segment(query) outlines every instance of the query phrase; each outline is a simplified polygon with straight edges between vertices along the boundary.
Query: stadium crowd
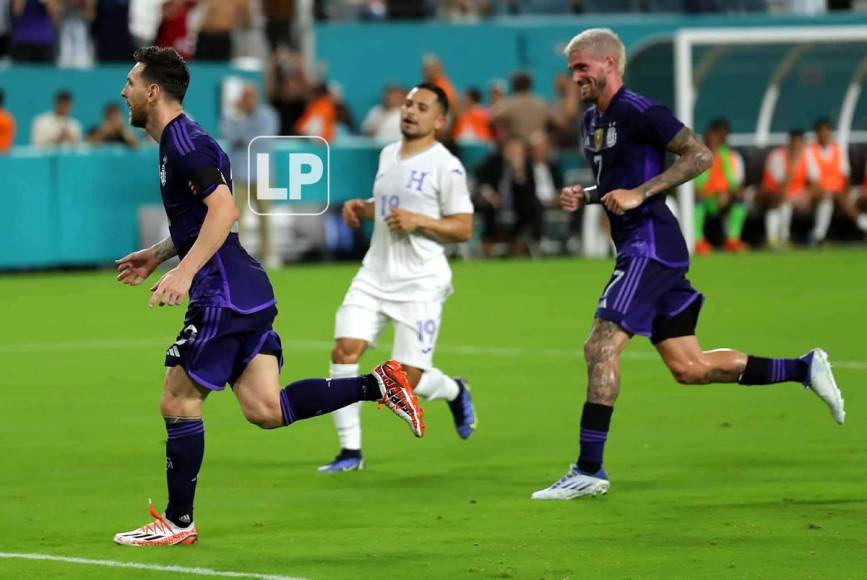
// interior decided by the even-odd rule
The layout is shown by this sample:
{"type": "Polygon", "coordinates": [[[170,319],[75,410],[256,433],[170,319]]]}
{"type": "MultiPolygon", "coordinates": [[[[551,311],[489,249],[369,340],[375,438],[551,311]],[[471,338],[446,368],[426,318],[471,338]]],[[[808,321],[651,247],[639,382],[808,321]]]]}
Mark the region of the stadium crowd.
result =
{"type": "MultiPolygon", "coordinates": [[[[243,155],[245,142],[260,134],[317,135],[337,144],[349,136],[365,136],[383,144],[400,138],[399,118],[406,87],[391,83],[383,87],[381,102],[367,112],[353,111],[344,103],[341,86],[321,79],[307,64],[294,37],[295,1],[289,0],[0,0],[0,57],[17,62],[52,62],[61,67],[88,67],[101,62],[128,62],[134,46],[153,44],[174,47],[189,60],[226,62],[239,53],[233,29],[253,26],[268,44],[262,95],[255,84],[245,85],[234,105],[225,111],[219,132],[236,156],[243,155]]],[[[534,80],[528,72],[516,71],[508,82],[500,78],[482,86],[455,87],[441,59],[429,53],[419,65],[419,79],[440,86],[450,99],[451,121],[439,138],[454,152],[467,143],[488,145],[491,154],[471,167],[481,253],[487,256],[575,251],[582,229],[604,230],[604,220],[577,214],[565,218],[555,207],[558,191],[565,181],[593,181],[580,158],[580,105],[575,86],[563,72],[553,78],[553,98],[547,101],[534,91],[534,80]]],[[[867,149],[855,144],[844,150],[834,142],[831,121],[818,119],[811,136],[793,127],[787,144],[777,148],[729,147],[729,123],[719,118],[700,130],[715,156],[712,168],[696,180],[695,228],[697,254],[720,250],[739,252],[761,246],[781,247],[793,242],[815,245],[830,239],[841,241],[863,240],[867,227],[867,149]]],[[[29,142],[35,147],[113,143],[135,148],[143,137],[130,130],[116,101],[105,103],[104,116],[85,132],[74,114],[74,95],[67,91],[56,93],[53,107],[32,121],[29,142]]],[[[505,10],[520,13],[540,3],[464,0],[390,3],[382,1],[315,2],[318,18],[343,17],[349,5],[360,19],[395,17],[394,5],[421,7],[423,15],[459,20],[461,14],[479,17],[505,10]]],[[[763,2],[683,1],[664,4],[687,12],[770,7],[763,2]]],[[[0,152],[9,151],[16,131],[14,111],[5,110],[0,88],[0,152]]],[[[595,9],[592,1],[541,3],[573,11],[595,9]]],[[[260,248],[270,248],[268,225],[263,219],[259,226],[260,248]]],[[[808,10],[811,2],[791,3],[790,10],[808,10]]],[[[637,9],[653,9],[663,4],[641,1],[637,9]]],[[[820,2],[825,9],[835,4],[820,2]]]]}

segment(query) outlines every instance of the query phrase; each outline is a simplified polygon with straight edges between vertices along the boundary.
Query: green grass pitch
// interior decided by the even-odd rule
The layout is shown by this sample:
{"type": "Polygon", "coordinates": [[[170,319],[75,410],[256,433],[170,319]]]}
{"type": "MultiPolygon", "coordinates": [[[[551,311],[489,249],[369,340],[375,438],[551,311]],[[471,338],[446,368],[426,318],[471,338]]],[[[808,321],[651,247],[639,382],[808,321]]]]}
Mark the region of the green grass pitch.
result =
{"type": "MultiPolygon", "coordinates": [[[[695,261],[689,278],[707,297],[698,332],[705,348],[728,347],[771,356],[798,356],[817,344],[829,351],[850,413],[845,427],[837,426],[820,400],[796,385],[681,387],[674,382],[645,339],[635,338],[623,360],[622,387],[606,452],[612,490],[606,497],[565,502],[533,502],[528,494],[558,478],[575,458],[585,370],[577,354],[589,328],[596,301],[612,267],[608,261],[475,262],[454,264],[456,294],[447,302],[436,361],[440,369],[471,378],[480,420],[478,432],[468,441],[458,440],[443,402],[426,403],[427,437],[416,441],[402,422],[371,405],[364,410],[366,472],[322,476],[314,468],[334,456],[338,443],[328,416],[267,433],[245,423],[230,390],[212,395],[205,409],[206,455],[199,481],[196,517],[201,536],[199,546],[138,550],[114,546],[111,534],[145,524],[147,498],[164,507],[164,428],[158,412],[164,351],[182,324],[182,309],[147,309],[147,286],[131,289],[115,283],[111,272],[5,276],[1,278],[0,395],[0,553],[30,553],[320,579],[337,578],[856,578],[867,570],[867,428],[862,405],[867,372],[865,287],[867,252],[837,251],[711,257],[695,261]]],[[[326,374],[335,312],[357,265],[289,267],[272,275],[281,309],[276,325],[285,343],[283,382],[326,374]]],[[[200,577],[176,573],[0,558],[1,578],[123,578],[200,577]]],[[[362,360],[367,369],[389,355],[390,334],[362,360]]]]}

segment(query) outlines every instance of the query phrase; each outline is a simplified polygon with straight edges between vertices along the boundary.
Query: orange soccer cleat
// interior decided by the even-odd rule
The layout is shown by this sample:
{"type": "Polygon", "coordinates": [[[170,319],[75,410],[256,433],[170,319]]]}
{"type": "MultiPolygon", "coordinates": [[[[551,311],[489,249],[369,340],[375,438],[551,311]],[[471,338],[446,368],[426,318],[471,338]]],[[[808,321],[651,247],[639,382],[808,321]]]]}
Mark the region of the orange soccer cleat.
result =
{"type": "Polygon", "coordinates": [[[696,243],[695,248],[695,253],[698,255],[705,255],[713,253],[713,246],[705,239],[701,239],[696,243]]]}
{"type": "Polygon", "coordinates": [[[398,416],[408,423],[414,435],[419,438],[423,437],[425,428],[423,420],[423,411],[404,371],[398,361],[390,360],[379,365],[372,371],[378,382],[383,398],[379,401],[379,405],[385,405],[398,416]]]}

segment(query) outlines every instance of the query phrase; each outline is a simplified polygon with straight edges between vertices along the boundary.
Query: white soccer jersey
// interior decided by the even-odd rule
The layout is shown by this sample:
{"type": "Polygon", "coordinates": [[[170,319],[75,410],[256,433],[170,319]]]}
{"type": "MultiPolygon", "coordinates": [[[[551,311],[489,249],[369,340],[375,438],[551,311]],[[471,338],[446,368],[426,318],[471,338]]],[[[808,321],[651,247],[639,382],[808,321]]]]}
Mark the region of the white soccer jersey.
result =
{"type": "Polygon", "coordinates": [[[396,301],[427,301],[444,299],[451,291],[451,273],[442,244],[419,232],[405,234],[392,232],[383,220],[392,208],[401,208],[437,219],[450,215],[474,213],[468,189],[465,169],[459,160],[438,142],[424,151],[405,159],[400,158],[400,142],[386,146],[382,151],[374,184],[375,221],[372,241],[361,268],[351,284],[383,300],[396,301]]]}

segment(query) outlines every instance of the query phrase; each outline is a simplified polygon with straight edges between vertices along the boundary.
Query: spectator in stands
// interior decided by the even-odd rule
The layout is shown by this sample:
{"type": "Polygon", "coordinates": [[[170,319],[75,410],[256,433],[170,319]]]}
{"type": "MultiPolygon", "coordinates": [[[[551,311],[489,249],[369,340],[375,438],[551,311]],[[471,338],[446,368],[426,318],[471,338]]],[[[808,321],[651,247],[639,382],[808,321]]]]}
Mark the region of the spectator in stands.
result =
{"type": "Polygon", "coordinates": [[[295,132],[300,135],[319,136],[330,142],[335,138],[337,127],[337,113],[336,100],[325,83],[321,81],[313,90],[312,97],[295,126],[295,132]]]}
{"type": "Polygon", "coordinates": [[[850,171],[848,155],[834,140],[832,126],[829,119],[820,119],[814,126],[816,141],[808,145],[808,151],[818,169],[819,175],[816,190],[816,202],[815,219],[811,242],[822,243],[826,239],[836,207],[840,215],[844,216],[857,225],[864,224],[864,220],[860,219],[859,212],[849,199],[849,183],[850,171]]]}
{"type": "Polygon", "coordinates": [[[400,128],[401,110],[406,94],[405,88],[395,85],[388,85],[383,89],[382,102],[369,110],[362,124],[362,133],[382,142],[390,142],[399,140],[403,137],[400,128]]]}
{"type": "Polygon", "coordinates": [[[507,84],[505,80],[498,78],[489,82],[488,89],[489,102],[491,107],[492,108],[498,105],[501,101],[505,99],[507,91],[507,84]]]}
{"type": "Polygon", "coordinates": [[[559,207],[558,197],[563,184],[563,176],[558,164],[552,155],[551,142],[546,132],[537,132],[532,135],[530,141],[530,151],[536,195],[543,207],[559,207]]]}
{"type": "MultiPolygon", "coordinates": [[[[96,57],[99,62],[129,62],[134,49],[131,31],[132,21],[130,12],[131,6],[131,0],[97,0],[92,30],[96,57]]],[[[159,8],[155,5],[151,8],[153,12],[151,17],[153,29],[149,40],[153,39],[158,23],[159,8]]],[[[145,46],[152,43],[148,42],[136,46],[145,46]]]]}
{"type": "Polygon", "coordinates": [[[265,19],[265,33],[272,51],[276,50],[280,45],[289,48],[298,48],[293,35],[293,24],[295,9],[295,0],[263,0],[262,8],[265,19]]]}
{"type": "Polygon", "coordinates": [[[385,2],[382,0],[362,0],[358,10],[358,19],[362,21],[378,21],[385,20],[388,16],[388,9],[385,2]]]}
{"type": "Polygon", "coordinates": [[[68,91],[62,90],[57,93],[55,97],[54,109],[41,114],[34,118],[31,129],[31,144],[37,147],[53,147],[67,145],[75,145],[81,143],[82,133],[80,122],[70,116],[72,108],[72,96],[68,91]]]}
{"type": "Polygon", "coordinates": [[[267,267],[279,267],[280,259],[274,254],[271,240],[269,216],[265,215],[269,208],[269,202],[250,194],[256,190],[256,183],[248,173],[248,145],[257,136],[276,135],[279,128],[279,120],[275,111],[266,103],[261,103],[257,87],[251,83],[245,83],[239,98],[234,104],[234,108],[222,117],[220,125],[221,137],[229,143],[228,150],[232,168],[235,197],[242,216],[238,221],[243,242],[245,223],[245,215],[249,213],[251,207],[255,207],[258,219],[258,231],[259,235],[258,256],[267,267]]]}
{"type": "Polygon", "coordinates": [[[126,121],[118,104],[111,102],[104,106],[103,118],[99,125],[92,128],[88,131],[87,141],[91,144],[120,144],[135,149],[138,145],[138,140],[126,121]]]}
{"type": "Polygon", "coordinates": [[[58,39],[58,56],[57,63],[59,67],[68,68],[90,68],[94,62],[94,52],[90,34],[90,27],[95,15],[96,0],[62,0],[59,22],[58,39]]]}
{"type": "Polygon", "coordinates": [[[489,108],[481,104],[481,92],[476,88],[470,87],[465,92],[456,114],[456,118],[453,128],[453,137],[456,142],[485,143],[491,143],[494,139],[491,123],[491,113],[489,108]]]}
{"type": "Polygon", "coordinates": [[[511,136],[505,140],[500,150],[493,153],[479,166],[476,172],[478,191],[474,201],[476,210],[483,218],[482,247],[485,256],[493,255],[494,243],[505,240],[512,255],[528,255],[531,246],[537,244],[541,237],[543,221],[543,207],[537,196],[533,163],[528,154],[526,141],[517,136],[511,136]],[[528,241],[522,238],[526,232],[528,241]]]}
{"type": "Polygon", "coordinates": [[[207,61],[228,62],[232,57],[233,50],[232,41],[232,29],[240,27],[249,28],[251,24],[251,10],[249,0],[198,0],[203,10],[203,16],[196,43],[195,58],[200,61],[207,61]]]}
{"type": "Polygon", "coordinates": [[[343,93],[341,85],[336,82],[330,82],[327,86],[335,107],[335,131],[334,138],[338,140],[343,137],[357,134],[356,125],[352,112],[346,104],[343,98],[343,93]]]}
{"type": "Polygon", "coordinates": [[[285,135],[295,134],[295,126],[307,107],[310,83],[305,70],[303,58],[300,53],[292,51],[287,47],[281,45],[272,54],[265,75],[265,83],[268,100],[277,112],[280,119],[280,134],[285,135]]]}
{"type": "Polygon", "coordinates": [[[497,123],[503,123],[508,130],[510,134],[521,137],[526,143],[534,133],[545,130],[548,122],[552,120],[547,104],[543,100],[532,93],[532,79],[528,74],[521,72],[512,75],[512,94],[493,106],[493,121],[497,123]]]}
{"type": "Polygon", "coordinates": [[[555,75],[554,84],[554,99],[549,103],[550,130],[553,141],[556,146],[562,148],[576,148],[580,142],[581,121],[579,113],[579,106],[580,100],[578,94],[579,88],[577,84],[573,82],[568,74],[560,72],[555,75]]]}
{"type": "Polygon", "coordinates": [[[12,29],[10,55],[14,61],[23,62],[37,62],[50,63],[54,61],[56,36],[55,31],[55,24],[60,15],[60,9],[59,0],[12,0],[11,6],[12,22],[12,29]]]}
{"type": "Polygon", "coordinates": [[[15,138],[16,130],[16,125],[14,117],[4,108],[5,94],[0,88],[0,153],[6,153],[10,150],[15,138]]]}
{"type": "Polygon", "coordinates": [[[456,92],[452,83],[448,78],[445,72],[442,62],[436,55],[430,54],[425,54],[422,60],[422,75],[424,82],[429,82],[439,87],[445,92],[449,102],[450,109],[454,109],[457,105],[456,92]]]}
{"type": "Polygon", "coordinates": [[[492,12],[493,8],[491,0],[441,0],[437,8],[436,15],[438,18],[454,22],[474,23],[479,21],[483,17],[490,16],[492,12]]]}
{"type": "Polygon", "coordinates": [[[156,38],[156,46],[174,48],[184,59],[188,59],[193,51],[193,45],[189,23],[189,12],[195,5],[195,0],[165,0],[162,5],[162,17],[156,38]]]}
{"type": "Polygon", "coordinates": [[[727,141],[730,131],[728,120],[720,118],[712,121],[705,132],[704,139],[706,145],[713,154],[712,167],[695,179],[695,206],[694,221],[696,245],[694,250],[698,254],[707,254],[712,252],[713,246],[707,239],[705,226],[707,217],[713,218],[726,214],[726,227],[724,249],[730,252],[744,252],[748,247],[740,240],[747,214],[747,209],[743,200],[744,162],[739,153],[728,146],[727,141]]]}
{"type": "MultiPolygon", "coordinates": [[[[428,0],[385,0],[388,18],[392,20],[419,20],[428,17],[428,0]]],[[[383,0],[363,0],[368,4],[380,4],[383,0]]]]}
{"type": "Polygon", "coordinates": [[[773,248],[788,244],[790,239],[792,218],[794,213],[804,216],[809,215],[812,209],[813,191],[820,176],[814,160],[807,154],[804,130],[796,129],[789,132],[788,144],[774,149],[767,157],[761,186],[762,190],[761,201],[767,209],[765,219],[768,244],[773,248]]]}
{"type": "Polygon", "coordinates": [[[129,0],[129,32],[132,38],[133,47],[149,46],[155,44],[158,31],[162,21],[162,8],[163,0],[129,0]]]}
{"type": "Polygon", "coordinates": [[[800,16],[820,16],[828,11],[829,5],[833,0],[830,2],[827,0],[781,0],[777,5],[777,9],[788,14],[800,16]]]}

